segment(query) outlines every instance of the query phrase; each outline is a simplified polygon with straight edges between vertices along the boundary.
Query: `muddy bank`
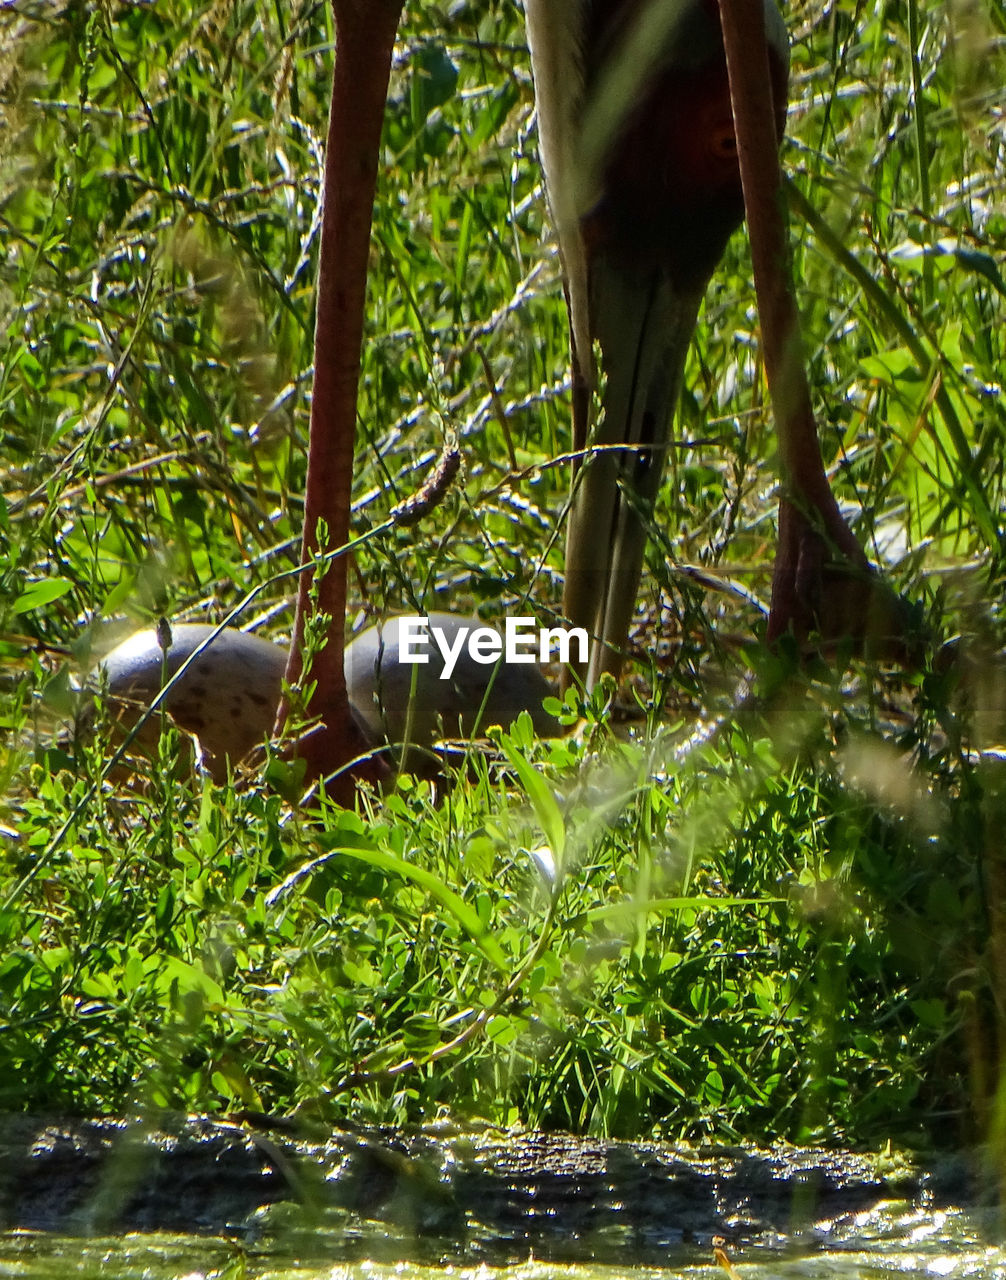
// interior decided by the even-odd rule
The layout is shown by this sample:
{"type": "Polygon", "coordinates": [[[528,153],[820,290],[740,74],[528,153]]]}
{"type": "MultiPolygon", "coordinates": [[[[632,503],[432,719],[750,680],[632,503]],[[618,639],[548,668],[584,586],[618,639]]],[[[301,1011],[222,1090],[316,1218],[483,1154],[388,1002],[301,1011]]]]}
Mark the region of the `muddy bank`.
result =
{"type": "Polygon", "coordinates": [[[816,1149],[683,1149],[654,1143],[632,1144],[544,1134],[350,1132],[304,1134],[289,1124],[222,1124],[194,1118],[159,1117],[156,1126],[106,1119],[88,1121],[12,1116],[0,1118],[0,1227],[79,1233],[155,1230],[255,1235],[270,1231],[287,1203],[301,1226],[345,1227],[345,1238],[363,1242],[377,1233],[411,1256],[519,1260],[529,1256],[568,1261],[631,1254],[637,1264],[666,1261],[667,1251],[693,1244],[705,1248],[716,1234],[743,1245],[826,1238],[841,1221],[891,1199],[935,1206],[973,1202],[977,1189],[964,1160],[950,1159],[929,1167],[816,1149]]]}

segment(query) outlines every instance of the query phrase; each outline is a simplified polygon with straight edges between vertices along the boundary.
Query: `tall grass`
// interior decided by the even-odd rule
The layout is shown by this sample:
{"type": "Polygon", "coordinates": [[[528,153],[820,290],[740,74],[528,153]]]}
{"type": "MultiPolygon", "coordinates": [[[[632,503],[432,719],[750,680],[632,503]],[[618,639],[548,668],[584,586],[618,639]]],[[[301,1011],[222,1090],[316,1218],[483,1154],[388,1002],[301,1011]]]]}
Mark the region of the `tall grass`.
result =
{"type": "MultiPolygon", "coordinates": [[[[999,4],[791,6],[792,97],[786,153],[804,328],[826,460],[862,539],[943,640],[960,639],[922,674],[790,672],[781,693],[707,740],[687,740],[697,718],[724,712],[739,676],[768,662],[759,650],[774,532],[773,454],[745,241],[737,235],[709,292],[690,361],[676,448],[657,513],[635,636],[641,657],[615,732],[601,696],[578,740],[539,744],[518,724],[497,763],[473,755],[442,797],[409,778],[362,813],[293,811],[263,784],[218,788],[180,767],[172,735],[130,783],[102,779],[106,739],[74,749],[53,735],[74,701],[69,677],[124,630],[159,616],[216,619],[255,585],[260,628],[281,638],[291,625],[286,586],[271,579],[295,562],[302,509],[319,185],[332,46],[326,6],[160,0],[156,6],[8,6],[2,14],[0,192],[3,469],[1,605],[4,837],[0,882],[0,1106],[45,1109],[319,1109],[327,1119],[418,1121],[440,1114],[626,1134],[935,1143],[986,1125],[999,1085],[1003,975],[1001,574],[1003,13],[999,4]],[[741,590],[710,592],[695,567],[741,590]]],[[[448,435],[462,441],[464,482],[422,526],[375,535],[355,557],[358,609],[558,607],[564,467],[550,463],[568,448],[567,337],[557,263],[536,167],[532,94],[520,13],[508,0],[411,7],[397,53],[374,234],[359,423],[355,528],[371,530],[417,485],[448,435]]]]}

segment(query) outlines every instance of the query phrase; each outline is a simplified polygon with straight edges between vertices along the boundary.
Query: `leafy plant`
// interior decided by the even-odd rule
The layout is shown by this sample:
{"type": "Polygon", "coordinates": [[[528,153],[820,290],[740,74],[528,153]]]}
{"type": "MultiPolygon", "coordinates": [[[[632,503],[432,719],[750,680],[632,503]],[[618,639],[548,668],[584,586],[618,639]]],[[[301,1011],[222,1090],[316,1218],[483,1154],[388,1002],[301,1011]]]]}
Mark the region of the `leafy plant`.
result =
{"type": "MultiPolygon", "coordinates": [[[[994,1113],[1002,1051],[1001,689],[1002,173],[995,109],[1004,82],[999,8],[800,6],[786,14],[793,38],[792,103],[784,159],[790,175],[794,251],[825,458],[871,553],[925,613],[936,637],[931,668],[914,677],[796,669],[757,650],[772,546],[772,455],[745,243],[735,236],[704,306],[634,636],[640,661],[620,696],[598,691],[578,737],[538,743],[525,722],[505,729],[491,758],[472,750],[439,789],[408,776],[351,815],[320,800],[299,812],[257,779],[219,788],[189,770],[171,727],[129,780],[108,773],[111,743],[101,720],[90,744],[58,737],[73,700],[70,675],[141,620],[219,618],[254,591],[241,621],[284,635],[301,519],[322,143],[332,50],[326,5],[162,0],[155,6],[5,7],[0,175],[3,473],[0,572],[4,808],[0,903],[0,1105],[14,1109],[319,1109],[327,1118],[418,1122],[440,1114],[622,1134],[934,1142],[994,1113]],[[756,668],[765,700],[734,706],[734,689],[756,668]]],[[[532,96],[520,13],[511,0],[409,7],[389,100],[369,292],[354,516],[358,612],[558,609],[567,435],[567,333],[556,258],[536,165],[532,96]],[[386,521],[452,439],[465,455],[461,482],[418,529],[386,521]]]]}

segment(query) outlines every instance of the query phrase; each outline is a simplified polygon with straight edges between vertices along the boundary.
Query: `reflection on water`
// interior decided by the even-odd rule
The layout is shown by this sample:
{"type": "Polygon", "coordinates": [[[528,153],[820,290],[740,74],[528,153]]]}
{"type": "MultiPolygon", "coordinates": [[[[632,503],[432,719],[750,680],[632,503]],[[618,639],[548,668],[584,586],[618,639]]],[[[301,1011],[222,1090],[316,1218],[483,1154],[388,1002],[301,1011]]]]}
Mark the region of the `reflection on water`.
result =
{"type": "MultiPolygon", "coordinates": [[[[150,1234],[81,1238],[18,1231],[0,1236],[0,1276],[52,1280],[74,1277],[114,1277],[118,1280],[623,1280],[661,1280],[684,1275],[696,1280],[723,1280],[724,1274],[713,1262],[711,1249],[678,1249],[663,1268],[633,1267],[629,1256],[572,1265],[531,1260],[507,1267],[453,1262],[437,1264],[388,1261],[396,1243],[386,1229],[376,1226],[372,1251],[358,1228],[348,1240],[345,1230],[283,1231],[249,1245],[218,1238],[150,1234]],[[348,1253],[361,1260],[345,1261],[348,1253]]],[[[999,1241],[999,1215],[964,1209],[926,1210],[891,1202],[872,1211],[833,1222],[824,1222],[792,1239],[776,1236],[770,1241],[731,1243],[729,1253],[743,1280],[822,1280],[896,1275],[1006,1280],[1006,1249],[999,1241]]],[[[455,1255],[457,1243],[443,1242],[443,1257],[455,1255]]],[[[437,1251],[436,1242],[428,1241],[431,1256],[437,1251]]]]}

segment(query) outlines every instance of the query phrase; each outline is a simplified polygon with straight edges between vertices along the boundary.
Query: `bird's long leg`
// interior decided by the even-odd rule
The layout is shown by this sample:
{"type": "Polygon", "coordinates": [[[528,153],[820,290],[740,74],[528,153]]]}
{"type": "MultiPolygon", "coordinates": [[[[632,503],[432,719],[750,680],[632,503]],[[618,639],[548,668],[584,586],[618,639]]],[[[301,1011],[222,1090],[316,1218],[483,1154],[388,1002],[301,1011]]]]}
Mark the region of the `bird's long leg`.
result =
{"type": "MultiPolygon", "coordinates": [[[[314,379],[310,425],[302,562],[309,562],[318,547],[318,519],[327,524],[327,548],[342,547],[348,540],[357,402],[371,228],[381,135],[394,42],[403,0],[331,0],[337,37],[326,159],[316,318],[314,379]]],[[[345,557],[333,562],[320,584],[318,607],[333,619],[328,644],[312,663],[311,678],[315,685],[307,711],[320,719],[319,727],[298,745],[298,754],[307,761],[309,779],[332,773],[361,752],[365,744],[350,712],[343,665],[347,581],[345,557]]],[[[305,571],[300,580],[294,638],[286,678],[292,685],[301,675],[301,653],[310,604],[311,574],[305,571]]],[[[346,777],[333,790],[340,800],[350,797],[353,783],[346,777]]],[[[281,724],[287,710],[281,707],[279,715],[281,724]]]]}
{"type": "Polygon", "coordinates": [[[801,640],[814,630],[827,642],[845,638],[868,646],[875,655],[905,658],[904,605],[876,574],[841,513],[825,473],[803,357],[796,301],[789,261],[768,54],[763,7],[748,0],[719,0],[721,19],[767,377],[779,439],[779,464],[784,493],[780,507],[780,532],[767,637],[771,642],[791,628],[801,640]]]}

